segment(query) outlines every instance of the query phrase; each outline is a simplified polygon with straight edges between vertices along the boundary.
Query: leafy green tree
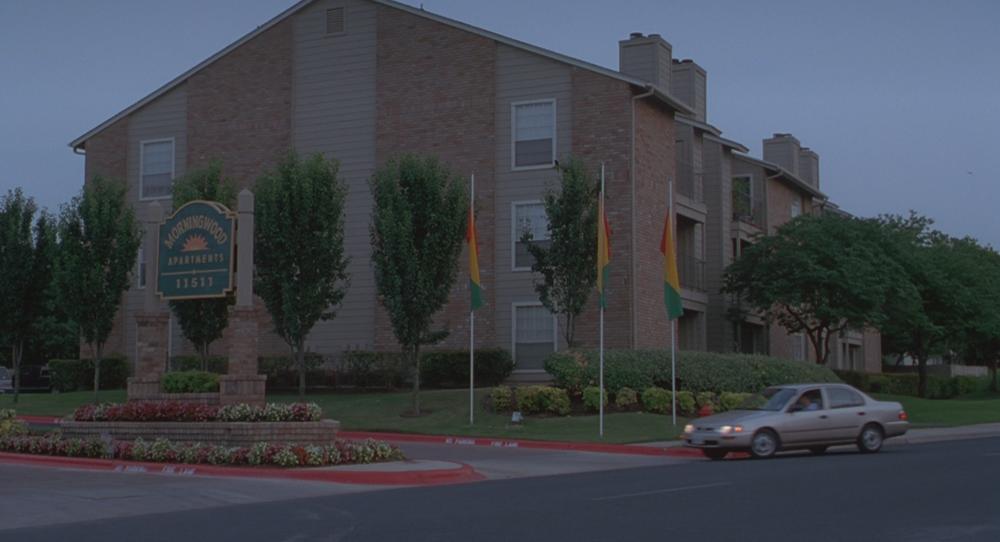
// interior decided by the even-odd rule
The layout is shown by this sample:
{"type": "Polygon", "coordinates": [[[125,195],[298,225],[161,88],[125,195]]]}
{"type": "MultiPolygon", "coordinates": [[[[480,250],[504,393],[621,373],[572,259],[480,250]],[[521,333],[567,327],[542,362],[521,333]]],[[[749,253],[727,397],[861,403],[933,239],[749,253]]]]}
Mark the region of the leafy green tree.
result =
{"type": "Polygon", "coordinates": [[[541,274],[542,281],[535,283],[535,288],[543,305],[551,312],[565,316],[564,336],[569,347],[575,346],[575,328],[577,318],[584,308],[596,281],[596,267],[597,195],[594,182],[581,161],[573,159],[560,168],[561,174],[560,191],[549,190],[544,197],[544,205],[548,221],[549,242],[545,245],[535,242],[530,231],[523,232],[521,240],[527,244],[528,251],[533,258],[532,271],[541,274]]]}
{"type": "MultiPolygon", "coordinates": [[[[177,317],[184,336],[195,346],[202,360],[202,370],[207,370],[208,353],[211,343],[221,338],[228,324],[229,308],[235,301],[235,296],[231,294],[223,298],[218,298],[170,301],[171,310],[177,317]]],[[[236,188],[232,179],[222,177],[222,167],[220,162],[214,161],[205,168],[192,171],[175,181],[173,188],[173,208],[177,209],[189,202],[199,200],[219,202],[232,209],[236,201],[236,188]]]]}
{"type": "Polygon", "coordinates": [[[0,201],[0,267],[3,271],[0,275],[0,333],[8,339],[12,347],[12,366],[15,379],[13,403],[18,403],[21,381],[21,367],[26,345],[30,340],[44,312],[44,297],[52,278],[52,244],[55,238],[52,218],[43,211],[36,217],[37,207],[32,199],[25,196],[19,188],[7,193],[0,201]]]}
{"type": "Polygon", "coordinates": [[[316,322],[333,318],[337,307],[343,299],[348,288],[347,259],[344,248],[344,213],[346,189],[338,178],[338,162],[325,160],[319,153],[303,161],[295,152],[289,152],[277,166],[256,181],[256,221],[255,242],[256,292],[263,300],[273,320],[276,332],[292,349],[298,371],[300,397],[305,395],[306,375],[304,342],[316,322]]]}
{"type": "Polygon", "coordinates": [[[895,292],[894,275],[898,274],[897,263],[882,253],[877,228],[863,221],[831,214],[812,214],[801,216],[781,226],[774,235],[762,237],[726,270],[724,291],[740,296],[752,309],[765,315],[792,333],[805,332],[814,350],[818,364],[826,365],[831,350],[830,342],[843,330],[881,325],[883,317],[881,306],[895,292]]]}
{"type": "Polygon", "coordinates": [[[95,366],[94,383],[95,402],[99,399],[100,364],[122,296],[130,285],[130,271],[134,267],[142,234],[133,209],[126,200],[127,187],[124,183],[97,176],[86,184],[81,194],[62,208],[58,229],[60,243],[56,277],[62,303],[72,320],[79,324],[82,337],[91,349],[95,366]]]}
{"type": "Polygon", "coordinates": [[[395,336],[408,356],[413,369],[412,414],[420,415],[420,346],[438,342],[447,336],[447,331],[430,332],[433,316],[447,301],[458,271],[458,261],[466,225],[466,192],[463,183],[435,158],[407,154],[389,161],[373,175],[371,185],[374,201],[371,229],[373,250],[372,259],[379,298],[389,314],[395,336]]]}
{"type": "Polygon", "coordinates": [[[986,366],[989,370],[991,391],[998,392],[997,371],[998,359],[1000,359],[1000,255],[990,247],[983,247],[971,238],[959,241],[960,250],[968,251],[968,266],[963,266],[966,285],[962,303],[968,313],[962,323],[961,329],[955,334],[951,349],[959,354],[966,364],[986,366]]]}

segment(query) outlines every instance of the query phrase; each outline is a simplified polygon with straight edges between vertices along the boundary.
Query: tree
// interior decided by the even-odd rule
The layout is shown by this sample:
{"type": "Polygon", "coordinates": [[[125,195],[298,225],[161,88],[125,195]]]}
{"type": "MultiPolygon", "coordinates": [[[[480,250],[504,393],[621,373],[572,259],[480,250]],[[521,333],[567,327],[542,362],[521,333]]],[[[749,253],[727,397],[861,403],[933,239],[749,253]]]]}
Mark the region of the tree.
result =
{"type": "Polygon", "coordinates": [[[894,275],[899,273],[896,263],[881,252],[877,228],[866,222],[831,214],[801,215],[781,226],[774,235],[762,237],[726,270],[724,291],[740,296],[748,305],[792,333],[804,332],[812,344],[818,364],[825,365],[831,351],[830,342],[840,331],[880,325],[882,321],[881,306],[894,290],[894,275]]]}
{"type": "Polygon", "coordinates": [[[552,313],[565,315],[564,336],[568,345],[573,348],[576,320],[583,310],[596,281],[596,264],[597,202],[594,182],[581,161],[572,159],[567,165],[561,167],[561,185],[559,191],[549,190],[544,197],[544,205],[548,221],[549,242],[547,247],[534,241],[530,231],[524,231],[521,238],[533,258],[532,271],[541,274],[542,282],[535,282],[535,289],[543,305],[552,313]]]}
{"type": "Polygon", "coordinates": [[[345,296],[348,286],[347,259],[344,248],[344,212],[346,189],[338,178],[338,162],[325,160],[320,153],[302,161],[295,152],[289,152],[273,171],[266,172],[256,183],[256,220],[255,243],[256,291],[263,300],[273,320],[275,331],[292,349],[299,376],[299,397],[305,396],[306,375],[304,342],[316,322],[333,318],[337,307],[345,296]]]}
{"type": "Polygon", "coordinates": [[[413,369],[412,414],[419,415],[420,368],[419,353],[421,345],[437,343],[448,335],[446,330],[430,332],[432,317],[447,301],[458,271],[458,261],[466,225],[466,194],[463,183],[434,158],[406,154],[388,162],[373,175],[371,182],[374,205],[371,224],[372,260],[379,297],[390,318],[395,336],[408,356],[413,369]]]}
{"type": "Polygon", "coordinates": [[[998,392],[997,372],[998,358],[1000,358],[1000,255],[991,248],[979,245],[975,240],[968,238],[958,242],[959,250],[968,251],[969,265],[963,267],[966,285],[962,305],[967,311],[966,317],[962,322],[962,326],[952,342],[951,349],[959,354],[965,363],[986,366],[989,370],[991,391],[998,392]]]}
{"type": "MultiPolygon", "coordinates": [[[[207,361],[210,344],[221,337],[228,324],[229,308],[235,301],[235,297],[231,294],[223,298],[198,299],[170,301],[171,310],[177,317],[184,336],[195,346],[202,360],[202,370],[207,370],[207,361]]],[[[220,162],[213,161],[208,167],[190,172],[176,181],[173,186],[173,207],[178,210],[182,205],[195,200],[215,201],[232,208],[236,201],[236,188],[231,178],[222,178],[222,167],[220,162]]]]}
{"type": "Polygon", "coordinates": [[[94,360],[94,385],[95,401],[99,400],[100,365],[104,347],[112,329],[114,318],[123,294],[130,286],[130,272],[136,260],[142,234],[133,209],[126,201],[127,188],[124,183],[97,176],[86,184],[81,194],[62,209],[58,227],[59,239],[59,255],[56,274],[61,302],[72,320],[78,323],[83,340],[90,346],[94,360]]]}
{"type": "Polygon", "coordinates": [[[18,403],[22,374],[21,367],[26,347],[44,313],[44,296],[49,288],[52,277],[52,244],[55,238],[52,218],[43,211],[35,218],[37,208],[32,198],[25,197],[19,188],[7,193],[0,201],[0,306],[0,334],[8,339],[12,347],[12,366],[15,384],[13,402],[18,403]]]}

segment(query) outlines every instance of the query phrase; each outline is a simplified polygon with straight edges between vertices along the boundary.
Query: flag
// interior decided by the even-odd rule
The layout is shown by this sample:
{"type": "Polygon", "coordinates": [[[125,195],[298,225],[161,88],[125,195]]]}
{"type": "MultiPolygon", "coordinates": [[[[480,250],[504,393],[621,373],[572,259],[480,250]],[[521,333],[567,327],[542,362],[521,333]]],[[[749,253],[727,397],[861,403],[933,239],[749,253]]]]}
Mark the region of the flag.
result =
{"type": "Polygon", "coordinates": [[[610,249],[610,238],[611,232],[607,220],[604,204],[604,196],[602,191],[599,202],[598,217],[597,261],[597,287],[599,295],[599,303],[601,308],[606,308],[606,290],[609,279],[610,249]]]}
{"type": "Polygon", "coordinates": [[[678,318],[683,314],[682,301],[680,295],[680,287],[677,269],[676,252],[674,241],[671,229],[671,216],[668,212],[665,222],[660,247],[660,251],[663,255],[664,300],[669,321],[678,318]]]}
{"type": "Polygon", "coordinates": [[[471,310],[479,309],[483,304],[483,295],[480,277],[478,259],[478,247],[473,208],[470,201],[466,239],[469,247],[469,267],[471,303],[471,310]]]}

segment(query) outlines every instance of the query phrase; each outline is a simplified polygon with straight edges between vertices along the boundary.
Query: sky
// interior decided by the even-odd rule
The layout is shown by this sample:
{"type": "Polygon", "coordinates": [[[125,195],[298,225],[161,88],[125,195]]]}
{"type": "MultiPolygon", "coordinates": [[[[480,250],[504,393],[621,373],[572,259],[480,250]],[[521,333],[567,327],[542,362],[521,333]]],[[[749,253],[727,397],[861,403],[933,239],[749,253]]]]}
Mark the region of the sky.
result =
{"type": "MultiPolygon", "coordinates": [[[[658,33],[673,45],[674,58],[692,58],[708,71],[708,121],[761,156],[761,140],[777,132],[789,132],[820,155],[820,188],[844,209],[860,216],[917,211],[935,219],[937,228],[956,236],[970,235],[1000,248],[1000,223],[996,210],[1000,192],[1000,3],[993,0],[837,0],[765,0],[620,0],[611,3],[586,0],[424,0],[426,10],[613,69],[618,67],[618,42],[631,32],[658,33]]],[[[54,210],[80,191],[85,158],[74,154],[66,144],[295,3],[291,0],[87,0],[0,0],[0,193],[19,185],[42,205],[54,210]]]]}

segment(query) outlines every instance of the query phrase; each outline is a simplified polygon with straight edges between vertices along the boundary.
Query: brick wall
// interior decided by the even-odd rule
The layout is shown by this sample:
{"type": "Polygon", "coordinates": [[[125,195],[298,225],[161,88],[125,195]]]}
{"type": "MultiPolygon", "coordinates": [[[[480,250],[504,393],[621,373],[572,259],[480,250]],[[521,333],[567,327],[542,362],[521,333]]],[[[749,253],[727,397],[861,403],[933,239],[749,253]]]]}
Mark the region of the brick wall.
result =
{"type": "MultiPolygon", "coordinates": [[[[377,15],[376,124],[376,167],[398,153],[410,152],[436,156],[467,183],[470,172],[476,174],[477,223],[479,237],[481,279],[491,285],[494,266],[494,213],[495,75],[496,45],[494,41],[395,9],[379,6],[377,15]]],[[[468,287],[468,255],[463,249],[460,270],[448,304],[435,318],[433,329],[448,329],[452,333],[441,347],[467,348],[469,300],[468,287]]],[[[491,289],[486,289],[486,307],[476,313],[477,345],[491,345],[495,340],[492,312],[494,298],[491,289]]],[[[376,312],[375,346],[380,350],[398,349],[387,313],[380,307],[376,312]]]]}

